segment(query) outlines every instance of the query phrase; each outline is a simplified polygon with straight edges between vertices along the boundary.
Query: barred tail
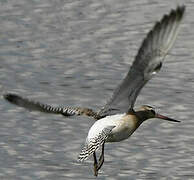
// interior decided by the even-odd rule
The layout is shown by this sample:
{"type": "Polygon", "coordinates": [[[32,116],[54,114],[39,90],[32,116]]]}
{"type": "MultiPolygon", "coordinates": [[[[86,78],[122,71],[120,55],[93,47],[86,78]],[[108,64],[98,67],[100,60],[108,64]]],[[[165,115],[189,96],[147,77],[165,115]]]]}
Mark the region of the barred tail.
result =
{"type": "Polygon", "coordinates": [[[87,159],[88,159],[88,157],[96,151],[106,140],[112,131],[112,129],[116,126],[109,126],[105,128],[94,138],[89,140],[89,142],[86,142],[86,143],[78,157],[78,160],[81,162],[87,159]]]}

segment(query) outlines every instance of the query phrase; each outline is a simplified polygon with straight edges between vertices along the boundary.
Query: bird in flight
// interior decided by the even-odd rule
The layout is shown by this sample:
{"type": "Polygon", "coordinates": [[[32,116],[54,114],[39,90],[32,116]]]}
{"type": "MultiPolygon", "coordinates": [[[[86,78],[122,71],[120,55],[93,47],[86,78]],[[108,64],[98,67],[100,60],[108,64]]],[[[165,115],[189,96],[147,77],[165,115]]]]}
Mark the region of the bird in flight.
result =
{"type": "Polygon", "coordinates": [[[134,111],[134,104],[138,95],[143,87],[161,68],[164,60],[169,51],[172,47],[179,31],[179,27],[185,11],[185,6],[179,6],[175,9],[171,10],[169,14],[165,14],[160,21],[156,22],[153,28],[149,32],[143,41],[133,63],[124,79],[121,83],[115,90],[112,96],[104,106],[99,111],[95,111],[89,108],[79,107],[56,107],[31,100],[27,98],[24,98],[16,94],[10,93],[4,94],[4,98],[11,103],[30,110],[39,111],[47,113],[61,114],[65,116],[82,115],[93,117],[96,121],[90,129],[83,148],[78,158],[82,162],[92,155],[94,160],[94,175],[97,176],[99,170],[102,166],[104,162],[104,145],[108,142],[118,142],[130,137],[139,126],[147,119],[156,118],[174,122],[181,122],[179,121],[157,113],[153,107],[147,105],[141,106],[138,110],[134,111]],[[96,151],[101,149],[100,157],[97,160],[96,151]]]}

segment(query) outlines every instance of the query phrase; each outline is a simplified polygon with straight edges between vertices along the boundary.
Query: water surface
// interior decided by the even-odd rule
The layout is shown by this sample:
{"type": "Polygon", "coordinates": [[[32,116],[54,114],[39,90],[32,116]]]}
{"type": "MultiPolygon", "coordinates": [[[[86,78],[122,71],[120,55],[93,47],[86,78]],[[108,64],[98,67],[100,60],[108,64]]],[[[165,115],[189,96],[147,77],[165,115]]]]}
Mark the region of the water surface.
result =
{"type": "MultiPolygon", "coordinates": [[[[83,106],[97,109],[101,107],[111,95],[113,90],[127,72],[140,45],[142,40],[155,22],[161,18],[164,13],[168,13],[171,8],[175,8],[180,1],[162,1],[108,0],[102,1],[86,0],[82,1],[76,0],[57,1],[41,0],[24,0],[14,1],[2,0],[0,4],[0,81],[1,95],[5,92],[13,92],[36,100],[55,105],[83,106]]],[[[159,112],[182,121],[178,124],[165,122],[157,120],[151,120],[143,124],[131,138],[120,143],[108,144],[105,148],[105,163],[99,174],[99,179],[129,179],[133,180],[158,179],[194,179],[194,122],[193,118],[194,100],[194,50],[194,35],[193,30],[194,18],[194,1],[185,1],[187,11],[185,19],[181,26],[181,30],[175,45],[167,58],[161,71],[142,91],[135,105],[148,104],[156,107],[159,112]]],[[[61,116],[45,114],[36,112],[30,112],[5,102],[2,97],[0,104],[0,179],[37,180],[45,179],[49,180],[76,179],[96,179],[93,175],[91,159],[82,164],[77,162],[77,157],[85,140],[88,130],[94,121],[86,117],[77,117],[65,118],[61,116]]]]}

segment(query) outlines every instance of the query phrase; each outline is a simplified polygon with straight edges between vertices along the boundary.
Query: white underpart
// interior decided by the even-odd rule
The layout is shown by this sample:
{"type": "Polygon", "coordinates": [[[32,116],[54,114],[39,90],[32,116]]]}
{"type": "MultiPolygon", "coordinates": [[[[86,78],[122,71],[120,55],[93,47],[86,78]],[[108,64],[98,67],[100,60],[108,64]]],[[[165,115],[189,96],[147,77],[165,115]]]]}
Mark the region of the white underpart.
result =
{"type": "Polygon", "coordinates": [[[122,118],[126,115],[124,114],[116,114],[118,115],[107,116],[95,122],[91,128],[90,129],[87,136],[86,141],[87,145],[90,141],[90,140],[96,138],[102,132],[104,128],[112,126],[115,126],[112,130],[110,135],[106,141],[107,142],[116,142],[121,141],[128,138],[133,132],[134,122],[131,120],[125,120],[122,118]]]}

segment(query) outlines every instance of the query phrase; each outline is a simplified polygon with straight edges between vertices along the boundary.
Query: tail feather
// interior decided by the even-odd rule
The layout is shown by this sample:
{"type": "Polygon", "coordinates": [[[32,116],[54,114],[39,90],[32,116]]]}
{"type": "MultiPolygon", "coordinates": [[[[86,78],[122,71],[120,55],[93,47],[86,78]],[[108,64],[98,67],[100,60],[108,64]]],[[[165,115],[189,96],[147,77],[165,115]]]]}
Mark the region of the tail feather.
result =
{"type": "Polygon", "coordinates": [[[102,133],[100,133],[94,138],[89,140],[89,142],[86,142],[86,143],[78,157],[78,160],[81,162],[87,159],[88,159],[88,157],[92,154],[97,150],[98,150],[100,146],[104,143],[112,131],[112,129],[116,126],[109,126],[105,128],[100,132],[102,133]]]}

